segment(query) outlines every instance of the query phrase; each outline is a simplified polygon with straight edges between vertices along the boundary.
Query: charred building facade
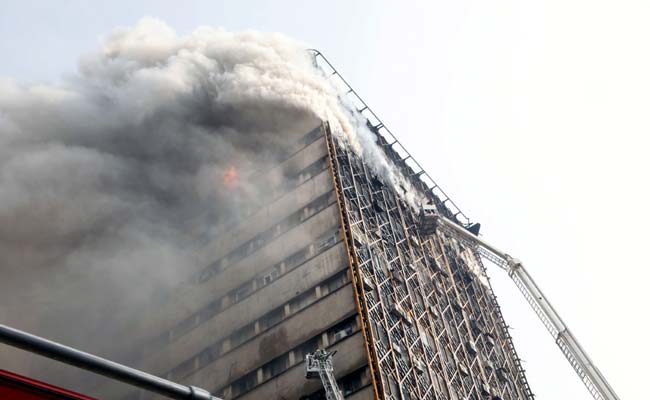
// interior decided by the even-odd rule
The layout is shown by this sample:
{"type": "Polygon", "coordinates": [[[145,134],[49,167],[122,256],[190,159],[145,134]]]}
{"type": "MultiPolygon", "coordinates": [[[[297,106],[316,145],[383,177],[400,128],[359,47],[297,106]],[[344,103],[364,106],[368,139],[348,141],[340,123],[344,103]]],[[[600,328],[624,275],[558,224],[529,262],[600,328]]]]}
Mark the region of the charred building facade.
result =
{"type": "MultiPolygon", "coordinates": [[[[280,173],[288,183],[271,198],[260,199],[259,206],[244,210],[233,224],[223,226],[199,257],[203,266],[168,300],[168,305],[152,312],[138,335],[147,338],[139,348],[134,364],[140,368],[181,383],[204,387],[223,399],[325,399],[319,380],[305,380],[304,358],[319,347],[335,352],[335,374],[346,399],[526,399],[533,398],[479,256],[445,234],[421,235],[418,226],[418,210],[406,202],[403,195],[370,171],[366,163],[324,125],[294,140],[287,149],[285,158],[273,171],[262,171],[253,180],[280,173]]],[[[379,133],[374,131],[386,156],[419,193],[447,216],[456,216],[379,133]]],[[[105,387],[107,398],[150,399],[145,392],[128,392],[105,387]]]]}
{"type": "MultiPolygon", "coordinates": [[[[378,398],[395,399],[530,399],[532,395],[481,261],[472,249],[443,234],[423,235],[419,229],[418,210],[407,204],[401,195],[378,180],[358,156],[341,148],[333,141],[331,145],[332,160],[343,220],[355,290],[369,356],[369,368],[378,398]]],[[[379,143],[404,176],[412,177],[411,182],[441,214],[456,220],[456,215],[434,194],[428,186],[380,134],[376,132],[379,143]]]]}

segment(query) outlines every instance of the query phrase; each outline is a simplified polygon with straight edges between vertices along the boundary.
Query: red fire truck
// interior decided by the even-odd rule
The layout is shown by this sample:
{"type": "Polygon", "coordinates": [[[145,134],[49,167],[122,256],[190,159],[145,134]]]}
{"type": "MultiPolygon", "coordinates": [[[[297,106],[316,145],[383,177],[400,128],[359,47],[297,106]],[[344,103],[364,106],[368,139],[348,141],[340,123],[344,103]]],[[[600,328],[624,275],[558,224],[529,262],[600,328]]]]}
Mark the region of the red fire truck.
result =
{"type": "MultiPolygon", "coordinates": [[[[114,362],[7,326],[0,324],[0,342],[21,349],[83,369],[172,399],[183,400],[221,400],[202,388],[182,385],[114,362]]],[[[91,397],[0,369],[0,400],[97,400],[91,397]]]]}
{"type": "Polygon", "coordinates": [[[95,400],[96,399],[33,379],[0,369],[0,400],[95,400]]]}

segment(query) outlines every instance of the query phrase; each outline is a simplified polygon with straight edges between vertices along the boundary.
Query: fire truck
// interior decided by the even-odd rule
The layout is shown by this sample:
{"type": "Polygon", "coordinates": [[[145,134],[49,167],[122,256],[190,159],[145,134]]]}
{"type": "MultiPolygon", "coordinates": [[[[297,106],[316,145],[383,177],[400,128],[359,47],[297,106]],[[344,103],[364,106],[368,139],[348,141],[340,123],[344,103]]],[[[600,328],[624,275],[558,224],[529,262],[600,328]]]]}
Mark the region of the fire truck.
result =
{"type": "Polygon", "coordinates": [[[0,369],[0,399],[23,400],[96,400],[94,398],[59,387],[11,372],[0,369]]]}

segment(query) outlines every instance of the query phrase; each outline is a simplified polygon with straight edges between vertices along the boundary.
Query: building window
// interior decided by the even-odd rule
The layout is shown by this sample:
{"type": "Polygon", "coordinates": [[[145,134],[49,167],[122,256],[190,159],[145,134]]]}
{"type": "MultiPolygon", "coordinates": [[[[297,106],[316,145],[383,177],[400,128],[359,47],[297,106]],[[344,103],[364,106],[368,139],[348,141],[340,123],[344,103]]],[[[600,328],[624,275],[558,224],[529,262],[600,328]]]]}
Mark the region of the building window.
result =
{"type": "Polygon", "coordinates": [[[351,322],[350,324],[349,324],[345,326],[337,327],[337,329],[331,332],[328,336],[328,342],[331,343],[335,343],[340,341],[351,335],[353,332],[353,327],[351,322]]]}
{"type": "Polygon", "coordinates": [[[315,289],[310,289],[291,301],[290,306],[292,313],[294,313],[304,308],[314,302],[317,298],[315,289]]]}
{"type": "Polygon", "coordinates": [[[215,352],[213,346],[212,346],[208,348],[199,353],[198,358],[199,368],[202,368],[209,364],[218,358],[219,354],[218,351],[215,352]]]}
{"type": "Polygon", "coordinates": [[[211,318],[215,315],[219,313],[221,309],[221,302],[222,304],[221,298],[218,298],[210,303],[207,307],[200,311],[200,318],[201,322],[203,322],[211,318]]]}
{"type": "Polygon", "coordinates": [[[297,363],[302,361],[308,353],[311,353],[318,349],[319,345],[319,337],[314,337],[301,345],[293,351],[296,358],[295,362],[297,363]]]}
{"type": "Polygon", "coordinates": [[[232,396],[235,397],[241,394],[245,393],[249,391],[256,386],[257,382],[257,371],[252,371],[254,372],[249,373],[241,378],[234,382],[232,386],[232,396]]]}
{"type": "Polygon", "coordinates": [[[255,336],[255,323],[251,323],[246,325],[231,335],[232,346],[235,347],[243,343],[254,336],[255,336]]]}
{"type": "Polygon", "coordinates": [[[260,328],[261,331],[265,330],[274,325],[280,322],[284,317],[284,307],[282,306],[275,309],[268,313],[259,320],[260,328]]]}
{"type": "Polygon", "coordinates": [[[289,355],[290,354],[286,353],[274,359],[263,367],[263,375],[265,380],[276,376],[285,371],[289,366],[289,355]]]}
{"type": "Polygon", "coordinates": [[[171,379],[181,379],[190,374],[194,369],[195,363],[195,359],[191,358],[178,366],[171,371],[171,379]]]}
{"type": "Polygon", "coordinates": [[[248,281],[248,282],[239,287],[236,291],[234,295],[235,299],[235,302],[239,302],[253,292],[254,288],[253,281],[248,281]]]}

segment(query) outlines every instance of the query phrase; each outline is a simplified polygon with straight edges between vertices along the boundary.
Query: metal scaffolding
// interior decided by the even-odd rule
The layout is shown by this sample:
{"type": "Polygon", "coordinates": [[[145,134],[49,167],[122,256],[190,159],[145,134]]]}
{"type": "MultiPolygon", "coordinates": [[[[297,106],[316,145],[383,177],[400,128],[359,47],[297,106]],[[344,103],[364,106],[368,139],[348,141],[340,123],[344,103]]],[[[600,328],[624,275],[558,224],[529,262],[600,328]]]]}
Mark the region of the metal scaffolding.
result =
{"type": "MultiPolygon", "coordinates": [[[[327,139],[346,239],[350,252],[350,262],[361,319],[368,348],[370,370],[378,399],[481,399],[489,396],[493,399],[533,399],[531,391],[478,255],[470,248],[452,238],[438,235],[419,236],[417,212],[378,177],[373,174],[359,157],[346,149],[328,132],[327,139]]],[[[449,209],[416,174],[407,174],[412,170],[388,143],[384,148],[387,155],[421,193],[428,197],[441,214],[454,218],[459,213],[449,209]]],[[[377,135],[380,145],[386,143],[382,136],[377,135]]]]}

